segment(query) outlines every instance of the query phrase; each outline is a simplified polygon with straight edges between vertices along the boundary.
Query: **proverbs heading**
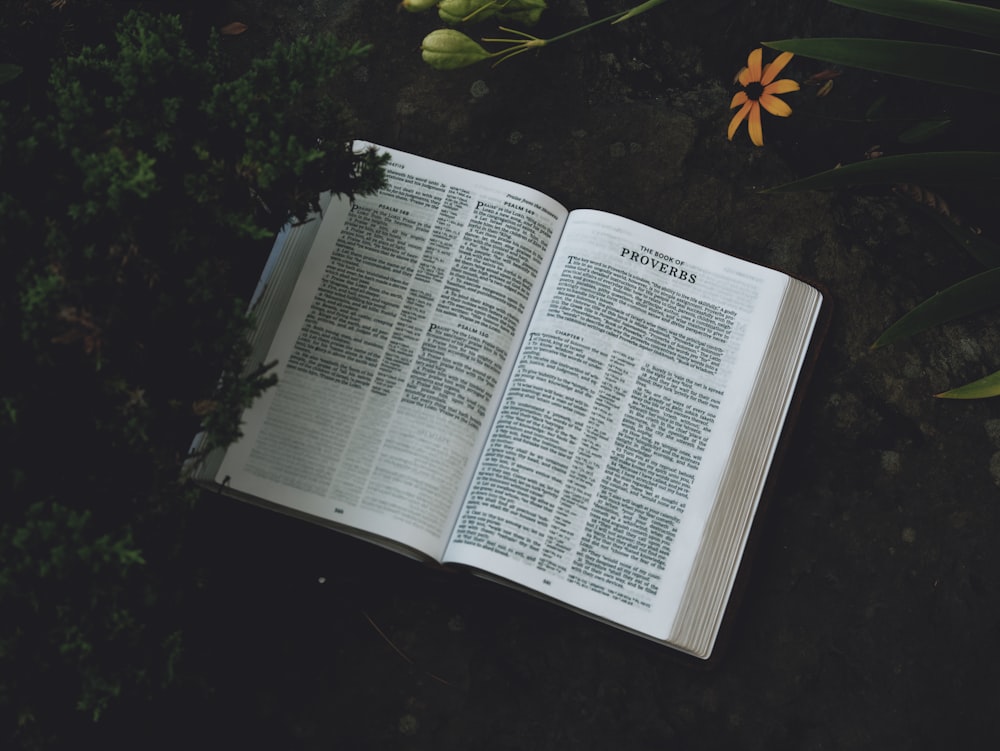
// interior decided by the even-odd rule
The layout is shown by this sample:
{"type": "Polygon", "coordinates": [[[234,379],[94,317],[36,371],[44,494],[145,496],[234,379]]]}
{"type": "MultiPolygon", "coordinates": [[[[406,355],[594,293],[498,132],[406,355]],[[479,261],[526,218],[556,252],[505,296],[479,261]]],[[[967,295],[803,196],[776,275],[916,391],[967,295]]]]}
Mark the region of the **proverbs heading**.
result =
{"type": "Polygon", "coordinates": [[[653,249],[641,245],[639,252],[623,246],[620,256],[631,261],[650,268],[671,277],[693,284],[697,282],[697,275],[680,268],[684,262],[673,258],[653,249]]]}

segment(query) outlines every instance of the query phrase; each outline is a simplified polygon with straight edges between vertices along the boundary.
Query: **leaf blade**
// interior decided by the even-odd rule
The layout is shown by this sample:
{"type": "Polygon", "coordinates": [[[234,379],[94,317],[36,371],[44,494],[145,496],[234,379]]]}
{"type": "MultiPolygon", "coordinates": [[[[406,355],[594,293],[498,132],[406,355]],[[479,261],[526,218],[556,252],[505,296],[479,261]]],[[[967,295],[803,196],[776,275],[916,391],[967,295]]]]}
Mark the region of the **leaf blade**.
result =
{"type": "Polygon", "coordinates": [[[1000,152],[964,151],[946,151],[942,152],[928,152],[884,157],[853,163],[815,174],[792,182],[766,189],[765,193],[829,189],[860,185],[891,184],[909,182],[924,185],[1000,183],[1000,152]]]}
{"type": "Polygon", "coordinates": [[[913,336],[935,326],[1000,305],[1000,268],[993,268],[963,280],[934,295],[918,305],[884,331],[871,346],[873,350],[913,336]]]}
{"type": "Polygon", "coordinates": [[[1000,11],[984,6],[948,0],[831,0],[834,4],[882,15],[984,36],[1000,39],[1000,11]]]}
{"type": "Polygon", "coordinates": [[[825,38],[789,39],[762,43],[767,47],[825,61],[831,63],[950,86],[1000,94],[1000,55],[990,52],[948,45],[883,39],[828,37],[825,38]]]}
{"type": "Polygon", "coordinates": [[[648,0],[627,10],[624,14],[614,20],[612,24],[617,24],[647,11],[667,1],[665,0],[648,0]]]}
{"type": "Polygon", "coordinates": [[[994,397],[1000,395],[1000,370],[990,375],[956,388],[933,395],[938,398],[957,399],[974,399],[994,397]]]}
{"type": "Polygon", "coordinates": [[[908,128],[899,135],[898,140],[902,143],[911,144],[920,143],[935,137],[948,130],[952,122],[950,118],[943,117],[941,118],[926,120],[918,123],[908,128]]]}

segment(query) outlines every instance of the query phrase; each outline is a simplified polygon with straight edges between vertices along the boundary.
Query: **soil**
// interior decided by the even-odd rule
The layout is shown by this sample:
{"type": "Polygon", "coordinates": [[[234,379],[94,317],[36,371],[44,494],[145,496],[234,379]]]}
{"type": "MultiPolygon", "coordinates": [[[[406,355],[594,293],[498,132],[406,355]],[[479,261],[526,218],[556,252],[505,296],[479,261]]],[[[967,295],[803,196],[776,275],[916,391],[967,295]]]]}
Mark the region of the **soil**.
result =
{"type": "MultiPolygon", "coordinates": [[[[831,325],[754,545],[722,657],[706,670],[677,659],[670,651],[496,584],[429,568],[323,529],[220,498],[207,498],[202,509],[202,566],[214,585],[200,607],[185,615],[188,673],[160,702],[109,718],[107,743],[155,747],[298,749],[796,749],[981,747],[1000,737],[1000,497],[1000,402],[940,400],[931,395],[1000,369],[1000,332],[991,313],[941,327],[912,341],[870,352],[869,345],[886,326],[929,295],[978,269],[904,198],[884,188],[847,192],[762,193],[760,189],[900,146],[889,127],[829,119],[857,116],[882,94],[929,106],[948,101],[948,92],[845,69],[824,98],[812,86],[785,97],[795,112],[786,120],[764,116],[765,147],[753,147],[743,128],[731,143],[726,136],[733,76],[759,41],[797,36],[908,33],[916,29],[817,0],[668,3],[621,25],[604,26],[505,62],[449,72],[431,71],[419,58],[420,39],[440,24],[432,14],[399,13],[390,0],[220,3],[219,23],[242,20],[249,30],[225,42],[253,49],[276,39],[325,32],[374,45],[341,92],[363,138],[534,186],[570,206],[614,211],[720,250],[814,280],[834,303],[831,325]]],[[[536,33],[543,38],[625,7],[623,3],[554,0],[536,33]]],[[[797,57],[786,72],[801,81],[826,66],[797,57]]],[[[969,199],[964,219],[989,229],[994,215],[969,199]]]]}

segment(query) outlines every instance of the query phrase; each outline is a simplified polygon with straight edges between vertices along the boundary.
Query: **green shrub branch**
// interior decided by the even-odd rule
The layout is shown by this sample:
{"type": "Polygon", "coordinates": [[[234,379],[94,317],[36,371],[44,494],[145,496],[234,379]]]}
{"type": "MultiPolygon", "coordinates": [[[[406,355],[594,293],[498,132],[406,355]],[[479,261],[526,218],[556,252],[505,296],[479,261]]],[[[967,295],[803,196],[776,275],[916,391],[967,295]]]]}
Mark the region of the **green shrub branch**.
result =
{"type": "Polygon", "coordinates": [[[184,587],[168,565],[195,493],[180,478],[188,442],[199,427],[208,429],[217,445],[237,437],[241,410],[274,381],[266,367],[246,370],[246,299],[275,230],[316,210],[322,190],[353,196],[380,187],[384,159],[352,150],[341,101],[332,96],[335,79],[366,50],[324,36],[278,45],[241,71],[234,70],[214,37],[199,51],[187,42],[179,18],[130,11],[118,25],[114,38],[53,61],[44,97],[15,81],[0,86],[0,251],[6,270],[0,277],[0,341],[6,366],[0,370],[0,574],[0,738],[45,741],[61,708],[72,707],[91,720],[101,717],[122,696],[154,691],[172,677],[183,643],[169,614],[184,587]]]}

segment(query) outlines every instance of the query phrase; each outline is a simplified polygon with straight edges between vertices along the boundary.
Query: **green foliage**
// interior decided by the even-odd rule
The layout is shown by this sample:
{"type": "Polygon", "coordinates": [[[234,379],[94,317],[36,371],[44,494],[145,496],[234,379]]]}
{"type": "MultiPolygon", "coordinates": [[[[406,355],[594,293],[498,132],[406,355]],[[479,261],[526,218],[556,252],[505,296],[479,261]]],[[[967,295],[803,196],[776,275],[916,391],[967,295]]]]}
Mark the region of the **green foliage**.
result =
{"type": "Polygon", "coordinates": [[[975,184],[1000,184],[1000,152],[965,151],[961,152],[927,152],[884,157],[846,165],[769,189],[770,192],[787,192],[799,190],[829,189],[861,185],[879,185],[899,183],[912,183],[934,185],[975,184]]]}
{"type": "MultiPolygon", "coordinates": [[[[59,661],[75,665],[75,687],[62,687],[69,695],[76,694],[76,708],[97,720],[123,686],[123,676],[111,677],[102,665],[112,662],[105,654],[110,645],[123,652],[122,644],[133,647],[140,626],[134,612],[123,603],[135,596],[125,588],[133,585],[132,569],[145,563],[131,530],[126,526],[108,532],[97,529],[93,511],[75,509],[56,503],[37,502],[29,506],[21,519],[4,524],[0,533],[0,560],[7,562],[0,574],[0,601],[10,604],[18,601],[21,618],[14,631],[5,631],[0,639],[0,653],[8,669],[26,677],[59,661]],[[80,570],[86,571],[94,583],[80,592],[67,592],[66,588],[80,570]],[[34,662],[40,651],[47,654],[48,663],[34,662]],[[51,638],[51,646],[43,642],[51,638]]],[[[38,712],[25,701],[32,694],[12,691],[6,679],[1,685],[6,705],[13,703],[19,719],[38,712]]],[[[142,669],[141,664],[128,667],[130,674],[142,669]]]]}
{"type": "Polygon", "coordinates": [[[211,147],[207,153],[229,157],[220,163],[217,156],[206,160],[214,168],[235,169],[258,204],[266,209],[279,201],[285,209],[278,222],[270,222],[268,236],[285,222],[289,215],[300,220],[319,208],[317,185],[347,195],[371,192],[381,186],[380,160],[372,154],[356,155],[344,135],[336,141],[328,140],[330,124],[340,122],[340,103],[325,93],[337,71],[369,50],[363,46],[343,47],[329,39],[324,41],[302,38],[286,46],[279,46],[268,56],[253,62],[248,72],[237,79],[215,86],[202,107],[208,120],[223,128],[223,137],[197,143],[199,158],[204,158],[202,148],[211,147]],[[234,136],[241,148],[227,152],[223,149],[234,136]],[[269,117],[261,117],[261,107],[266,107],[269,117]]]}
{"type": "Polygon", "coordinates": [[[901,143],[908,144],[913,144],[925,142],[946,132],[952,123],[951,118],[945,117],[934,118],[932,117],[907,128],[899,134],[898,139],[901,143]]]}
{"type": "MultiPolygon", "coordinates": [[[[990,95],[1000,94],[1000,53],[964,46],[885,39],[818,38],[785,40],[767,43],[769,47],[834,63],[990,95]]],[[[917,186],[922,194],[927,186],[975,186],[979,190],[995,191],[1000,185],[1000,150],[955,150],[896,155],[848,165],[774,188],[775,192],[875,184],[917,186]]],[[[995,244],[949,222],[940,222],[949,237],[991,270],[965,279],[920,304],[883,333],[872,346],[879,347],[908,337],[934,326],[995,306],[1000,302],[1000,275],[995,272],[1000,256],[995,244]]],[[[836,4],[941,28],[1000,40],[1000,10],[977,5],[946,0],[831,0],[836,4]]],[[[944,132],[952,122],[950,117],[933,117],[902,132],[900,142],[906,144],[918,143],[944,132]]],[[[940,395],[952,398],[977,398],[1000,395],[1000,372],[994,375],[940,395]]]]}
{"type": "MultiPolygon", "coordinates": [[[[444,70],[463,68],[485,60],[495,58],[494,65],[527,51],[540,48],[606,23],[615,24],[641,14],[665,2],[667,0],[648,0],[629,9],[615,12],[610,15],[546,39],[536,37],[526,32],[500,25],[500,30],[514,36],[502,38],[485,37],[481,41],[504,45],[493,52],[488,51],[467,35],[453,28],[438,29],[425,36],[421,44],[422,59],[433,68],[444,70]]],[[[416,14],[437,6],[439,18],[450,26],[479,23],[494,18],[501,23],[512,23],[531,27],[536,24],[547,7],[545,0],[402,0],[401,7],[416,14]]]]}
{"type": "Polygon", "coordinates": [[[0,65],[0,85],[10,82],[17,78],[22,73],[22,67],[14,64],[6,63],[0,65]]]}
{"type": "Polygon", "coordinates": [[[504,23],[516,23],[530,26],[536,24],[547,6],[545,0],[439,0],[436,5],[440,19],[451,25],[466,23],[477,23],[494,18],[504,23]]]}
{"type": "Polygon", "coordinates": [[[384,158],[353,151],[341,103],[330,94],[339,75],[366,50],[323,37],[282,44],[238,71],[215,40],[191,42],[178,18],[131,11],[117,25],[114,39],[53,60],[45,87],[34,60],[0,91],[0,301],[0,341],[6,366],[0,377],[0,589],[0,743],[43,744],[60,728],[72,728],[67,708],[92,721],[112,710],[123,697],[140,698],[160,689],[172,677],[182,646],[172,614],[186,584],[172,578],[173,559],[195,493],[180,476],[190,439],[200,427],[211,432],[210,445],[229,443],[238,435],[241,410],[274,381],[267,368],[246,369],[247,298],[275,230],[317,208],[321,191],[360,195],[381,186],[384,158]]]}
{"type": "Polygon", "coordinates": [[[765,43],[772,48],[822,60],[835,64],[862,68],[885,74],[901,76],[943,85],[956,86],[995,94],[1000,93],[1000,55],[990,52],[947,45],[893,40],[849,38],[787,40],[765,43]]]}
{"type": "Polygon", "coordinates": [[[1000,39],[1000,15],[994,9],[969,3],[946,0],[832,0],[835,4],[887,16],[928,24],[934,26],[968,33],[988,36],[1000,39]]]}
{"type": "Polygon", "coordinates": [[[994,397],[1000,395],[1000,371],[958,387],[935,395],[940,398],[963,399],[974,399],[994,397]]]}
{"type": "Polygon", "coordinates": [[[871,348],[877,348],[912,336],[931,327],[991,308],[997,304],[996,291],[1000,285],[1000,268],[994,268],[965,279],[929,298],[913,309],[881,334],[871,348]]]}

